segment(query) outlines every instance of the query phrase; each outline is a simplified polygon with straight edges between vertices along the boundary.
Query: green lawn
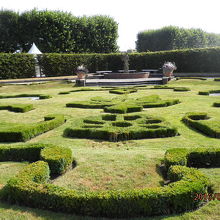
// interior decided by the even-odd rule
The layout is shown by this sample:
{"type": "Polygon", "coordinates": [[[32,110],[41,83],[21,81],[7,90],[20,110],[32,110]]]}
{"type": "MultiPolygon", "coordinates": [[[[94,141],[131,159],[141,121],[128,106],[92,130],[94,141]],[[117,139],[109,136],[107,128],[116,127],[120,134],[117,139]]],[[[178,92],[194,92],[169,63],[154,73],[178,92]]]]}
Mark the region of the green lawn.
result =
{"type": "MultiPolygon", "coordinates": [[[[36,137],[26,143],[35,143],[39,142],[57,144],[57,145],[70,147],[77,162],[77,166],[63,175],[51,181],[55,184],[61,186],[82,191],[88,191],[115,189],[114,190],[151,187],[163,185],[163,179],[157,166],[160,164],[166,150],[170,148],[174,148],[183,147],[187,148],[204,147],[220,147],[220,140],[208,137],[186,126],[181,120],[186,112],[201,111],[207,112],[212,118],[220,119],[220,109],[212,106],[213,102],[220,102],[220,96],[207,96],[197,95],[198,91],[219,89],[220,83],[211,79],[205,81],[184,79],[186,80],[172,81],[168,86],[175,86],[188,87],[192,91],[182,92],[176,92],[171,89],[152,89],[152,86],[146,89],[128,95],[129,98],[136,98],[148,95],[158,94],[162,99],[180,99],[181,103],[173,106],[156,108],[149,108],[144,110],[145,114],[164,117],[172,125],[177,127],[180,135],[175,137],[152,139],[132,140],[120,142],[111,142],[98,140],[82,139],[72,139],[63,137],[63,130],[71,125],[77,119],[89,116],[95,116],[103,113],[103,109],[89,109],[69,108],[65,107],[66,103],[73,101],[86,101],[93,97],[98,96],[106,98],[118,97],[120,95],[111,94],[107,91],[88,91],[72,93],[64,95],[58,95],[59,92],[74,90],[71,84],[61,83],[56,82],[36,85],[7,85],[0,88],[0,95],[12,95],[25,93],[48,94],[54,97],[49,99],[33,101],[25,98],[13,99],[1,99],[1,104],[15,104],[20,103],[29,104],[33,104],[35,109],[25,113],[17,113],[4,110],[0,111],[1,122],[8,123],[22,122],[23,123],[35,123],[42,120],[42,117],[49,114],[63,114],[67,117],[67,122],[59,127],[36,137]]],[[[96,218],[82,217],[74,216],[18,206],[12,206],[2,201],[0,204],[0,219],[98,219],[96,218]]],[[[188,213],[182,215],[151,218],[154,219],[194,219],[198,220],[203,219],[220,219],[220,202],[213,201],[198,210],[188,213]]],[[[24,163],[0,162],[0,186],[2,186],[26,164],[24,163]]],[[[213,183],[215,192],[220,192],[220,168],[214,168],[210,169],[201,169],[204,173],[208,175],[213,183]]]]}

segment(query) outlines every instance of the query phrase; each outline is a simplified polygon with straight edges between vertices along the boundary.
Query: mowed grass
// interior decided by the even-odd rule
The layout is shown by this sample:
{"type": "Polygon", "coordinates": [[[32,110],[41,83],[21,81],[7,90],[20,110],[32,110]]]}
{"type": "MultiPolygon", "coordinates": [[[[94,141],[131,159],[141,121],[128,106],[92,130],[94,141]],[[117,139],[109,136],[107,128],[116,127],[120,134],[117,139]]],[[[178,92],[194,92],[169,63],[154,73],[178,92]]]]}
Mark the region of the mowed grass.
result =
{"type": "MultiPolygon", "coordinates": [[[[175,137],[168,138],[133,140],[121,142],[112,142],[96,140],[82,139],[70,139],[62,136],[63,130],[73,124],[76,119],[104,113],[102,109],[88,109],[66,108],[65,104],[72,101],[83,100],[88,100],[92,97],[98,96],[107,97],[118,97],[118,95],[111,94],[107,91],[89,91],[72,93],[65,95],[57,95],[60,92],[73,90],[72,84],[62,83],[48,83],[40,85],[31,85],[27,86],[19,85],[7,85],[0,88],[0,94],[18,94],[25,93],[48,94],[54,97],[51,99],[33,101],[29,99],[1,99],[0,103],[30,103],[34,104],[35,109],[24,114],[11,112],[4,110],[0,111],[1,122],[10,123],[16,122],[29,123],[35,123],[42,120],[45,115],[53,113],[60,113],[66,115],[67,121],[64,125],[30,140],[26,143],[35,143],[39,142],[56,144],[62,146],[70,147],[77,162],[77,166],[63,175],[52,181],[54,184],[76,190],[83,191],[107,190],[111,189],[118,190],[151,187],[163,185],[163,180],[157,167],[160,164],[166,150],[170,148],[177,147],[195,148],[196,147],[220,147],[220,140],[208,137],[187,127],[181,120],[185,113],[191,111],[208,112],[210,116],[220,119],[220,109],[212,107],[212,103],[216,101],[220,101],[220,97],[213,97],[197,95],[199,90],[204,90],[219,89],[220,83],[212,80],[203,81],[186,79],[187,80],[171,81],[170,86],[184,86],[189,87],[192,91],[184,92],[174,92],[173,90],[161,89],[152,89],[152,86],[145,90],[139,90],[137,93],[129,94],[128,97],[135,98],[148,95],[157,94],[163,99],[179,98],[182,102],[176,105],[164,108],[155,108],[145,109],[145,113],[150,115],[161,116],[178,128],[180,135],[175,137]]],[[[83,217],[61,214],[18,206],[11,206],[1,201],[0,206],[0,219],[98,219],[96,218],[83,217]]],[[[191,213],[175,216],[166,216],[149,219],[219,219],[220,215],[220,205],[218,201],[214,201],[200,209],[191,213]]],[[[0,175],[0,184],[3,185],[24,166],[24,163],[2,162],[0,165],[0,173],[6,166],[8,171],[0,175]]],[[[210,177],[214,185],[215,192],[220,192],[220,172],[218,167],[214,169],[200,169],[210,177]]],[[[145,218],[136,218],[139,219],[147,219],[145,218]]]]}

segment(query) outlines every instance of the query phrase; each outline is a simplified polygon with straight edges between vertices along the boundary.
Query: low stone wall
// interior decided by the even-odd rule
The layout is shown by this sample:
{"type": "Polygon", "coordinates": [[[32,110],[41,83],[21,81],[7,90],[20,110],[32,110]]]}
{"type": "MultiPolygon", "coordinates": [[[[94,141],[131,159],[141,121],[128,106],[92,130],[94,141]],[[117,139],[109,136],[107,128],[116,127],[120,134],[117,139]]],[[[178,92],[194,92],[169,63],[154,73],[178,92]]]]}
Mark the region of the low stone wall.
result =
{"type": "Polygon", "coordinates": [[[145,72],[141,73],[141,72],[139,73],[110,73],[104,74],[103,79],[133,79],[144,78],[148,78],[150,74],[149,72],[145,72]]]}
{"type": "Polygon", "coordinates": [[[220,77],[220,73],[175,73],[174,71],[174,76],[177,77],[220,77]]]}

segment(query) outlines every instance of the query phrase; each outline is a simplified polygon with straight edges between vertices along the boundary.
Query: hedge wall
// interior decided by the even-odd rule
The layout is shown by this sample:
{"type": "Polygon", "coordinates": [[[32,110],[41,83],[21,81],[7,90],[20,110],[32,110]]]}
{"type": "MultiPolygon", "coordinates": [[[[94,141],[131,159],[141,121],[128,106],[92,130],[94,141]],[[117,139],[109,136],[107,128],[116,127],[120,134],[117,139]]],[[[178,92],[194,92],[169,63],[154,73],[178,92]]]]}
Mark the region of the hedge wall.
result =
{"type": "MultiPolygon", "coordinates": [[[[140,53],[135,53],[129,54],[129,69],[135,69],[139,71],[143,69],[156,69],[161,68],[165,61],[171,61],[176,63],[178,69],[175,71],[178,72],[220,72],[220,65],[219,61],[220,57],[220,46],[215,48],[195,49],[190,49],[167,51],[156,52],[140,53]]],[[[81,54],[80,55],[74,54],[44,54],[41,58],[41,62],[42,68],[44,73],[49,76],[60,75],[70,75],[74,74],[76,69],[78,65],[85,64],[91,73],[100,70],[111,70],[114,72],[118,70],[123,69],[123,64],[120,53],[116,54],[81,54]]]]}
{"type": "MultiPolygon", "coordinates": [[[[203,72],[207,73],[214,72],[220,72],[220,47],[214,48],[190,49],[142,53],[133,53],[129,54],[129,68],[138,70],[147,69],[160,69],[165,61],[170,61],[175,62],[178,68],[175,72],[196,72],[200,73],[203,72]]],[[[106,54],[52,54],[47,54],[39,55],[39,62],[43,71],[46,76],[54,76],[71,75],[75,74],[77,66],[85,64],[91,73],[100,70],[111,70],[114,72],[123,68],[123,63],[121,57],[122,53],[106,54]]],[[[0,54],[0,75],[3,79],[10,78],[20,78],[31,77],[35,75],[34,66],[34,61],[32,55],[22,54],[0,54]]]]}
{"type": "Polygon", "coordinates": [[[0,79],[6,79],[25,78],[30,78],[33,76],[35,76],[35,64],[34,60],[33,55],[27,54],[16,54],[4,53],[0,53],[0,79]]]}

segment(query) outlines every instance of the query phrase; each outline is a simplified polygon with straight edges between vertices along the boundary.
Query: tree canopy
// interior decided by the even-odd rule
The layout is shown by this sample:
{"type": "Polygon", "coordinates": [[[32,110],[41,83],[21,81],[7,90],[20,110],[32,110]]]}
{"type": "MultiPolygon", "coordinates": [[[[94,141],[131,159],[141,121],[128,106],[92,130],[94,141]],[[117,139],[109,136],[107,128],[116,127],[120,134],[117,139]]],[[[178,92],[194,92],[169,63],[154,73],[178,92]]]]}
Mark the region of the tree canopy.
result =
{"type": "Polygon", "coordinates": [[[26,53],[34,41],[41,51],[51,53],[51,52],[64,53],[105,53],[116,52],[118,48],[116,40],[118,36],[118,25],[113,18],[107,16],[77,17],[74,16],[70,13],[59,11],[39,11],[35,9],[20,14],[16,12],[8,10],[0,10],[0,52],[13,52],[21,47],[26,53]]]}
{"type": "Polygon", "coordinates": [[[220,34],[208,33],[200,29],[193,29],[195,28],[187,29],[181,28],[173,26],[168,26],[160,29],[154,30],[148,30],[141,32],[139,32],[137,36],[136,47],[138,52],[153,51],[158,51],[178,49],[189,48],[200,48],[209,47],[220,46],[220,34]]]}

